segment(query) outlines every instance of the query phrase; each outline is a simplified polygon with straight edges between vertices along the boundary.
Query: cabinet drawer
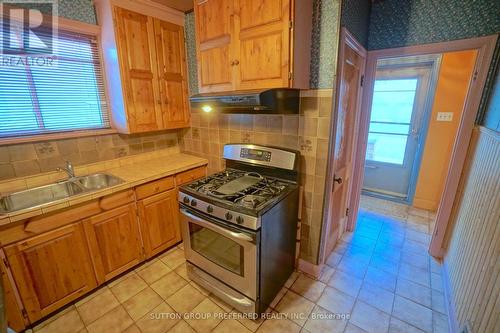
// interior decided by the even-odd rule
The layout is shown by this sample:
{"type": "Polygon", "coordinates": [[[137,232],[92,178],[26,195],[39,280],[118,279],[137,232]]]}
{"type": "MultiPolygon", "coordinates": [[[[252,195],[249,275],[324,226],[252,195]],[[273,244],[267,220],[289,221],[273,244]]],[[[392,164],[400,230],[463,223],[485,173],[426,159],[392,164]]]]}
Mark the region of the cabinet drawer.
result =
{"type": "Polygon", "coordinates": [[[136,196],[137,200],[139,200],[165,191],[170,189],[174,187],[174,181],[173,177],[167,177],[162,179],[145,184],[137,187],[136,190],[136,196]]]}
{"type": "Polygon", "coordinates": [[[183,184],[194,180],[206,176],[206,168],[207,167],[204,166],[193,169],[177,174],[175,179],[176,181],[176,185],[179,186],[183,184]]]}

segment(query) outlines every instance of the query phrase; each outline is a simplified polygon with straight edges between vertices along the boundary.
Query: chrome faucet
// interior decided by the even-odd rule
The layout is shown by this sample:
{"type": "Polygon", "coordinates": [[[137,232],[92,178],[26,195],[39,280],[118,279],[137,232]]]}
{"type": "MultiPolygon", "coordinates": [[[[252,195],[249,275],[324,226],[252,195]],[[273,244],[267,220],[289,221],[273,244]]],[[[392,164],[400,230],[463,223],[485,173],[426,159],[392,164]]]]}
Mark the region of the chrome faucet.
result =
{"type": "Polygon", "coordinates": [[[73,166],[71,162],[70,161],[66,161],[66,166],[65,168],[61,167],[59,167],[55,170],[59,171],[63,171],[67,173],[70,179],[75,178],[75,175],[73,166]]]}

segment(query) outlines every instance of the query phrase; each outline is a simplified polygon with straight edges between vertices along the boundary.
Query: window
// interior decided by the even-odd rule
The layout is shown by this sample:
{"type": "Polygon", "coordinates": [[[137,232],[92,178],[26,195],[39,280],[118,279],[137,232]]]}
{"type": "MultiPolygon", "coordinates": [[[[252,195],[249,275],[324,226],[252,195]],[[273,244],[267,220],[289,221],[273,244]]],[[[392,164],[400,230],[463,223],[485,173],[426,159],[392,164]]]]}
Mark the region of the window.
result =
{"type": "Polygon", "coordinates": [[[407,142],[410,131],[413,109],[418,80],[419,79],[375,80],[375,82],[370,124],[369,129],[366,159],[371,161],[397,164],[402,165],[404,160],[407,142]]]}
{"type": "Polygon", "coordinates": [[[54,53],[52,66],[38,64],[28,58],[15,56],[13,63],[6,64],[5,59],[9,57],[4,55],[0,67],[0,137],[17,137],[25,135],[30,135],[79,130],[109,128],[109,117],[104,92],[103,74],[100,62],[97,40],[92,36],[70,33],[59,31],[54,41],[54,53]]]}

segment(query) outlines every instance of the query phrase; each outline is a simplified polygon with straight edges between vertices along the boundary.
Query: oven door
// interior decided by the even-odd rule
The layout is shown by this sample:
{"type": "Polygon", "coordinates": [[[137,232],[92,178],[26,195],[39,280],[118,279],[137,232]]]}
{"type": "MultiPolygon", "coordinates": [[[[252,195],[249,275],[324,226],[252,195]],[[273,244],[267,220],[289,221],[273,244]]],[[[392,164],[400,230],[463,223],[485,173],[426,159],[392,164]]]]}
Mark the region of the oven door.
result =
{"type": "Polygon", "coordinates": [[[256,300],[257,280],[257,232],[245,231],[209,217],[202,216],[184,208],[180,209],[182,219],[181,224],[186,259],[193,264],[251,299],[256,300]]]}

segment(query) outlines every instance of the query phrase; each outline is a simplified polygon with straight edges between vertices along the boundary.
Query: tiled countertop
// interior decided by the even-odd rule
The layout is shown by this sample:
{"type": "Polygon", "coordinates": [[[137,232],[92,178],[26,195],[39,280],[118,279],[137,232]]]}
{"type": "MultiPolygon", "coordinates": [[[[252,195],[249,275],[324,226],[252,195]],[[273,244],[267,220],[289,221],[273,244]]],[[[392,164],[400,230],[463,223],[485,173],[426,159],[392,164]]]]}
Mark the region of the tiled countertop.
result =
{"type": "MultiPolygon", "coordinates": [[[[72,206],[155,180],[207,164],[208,160],[191,155],[181,153],[177,150],[167,149],[159,151],[128,157],[76,167],[75,172],[77,176],[91,174],[99,172],[105,172],[123,179],[124,183],[98,191],[85,193],[35,207],[21,210],[0,216],[0,226],[16,222],[21,220],[51,212],[60,209],[72,206]]],[[[54,182],[68,176],[60,172],[53,172],[30,177],[18,178],[0,183],[0,193],[3,195],[11,192],[30,188],[54,182]]]]}

